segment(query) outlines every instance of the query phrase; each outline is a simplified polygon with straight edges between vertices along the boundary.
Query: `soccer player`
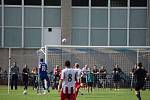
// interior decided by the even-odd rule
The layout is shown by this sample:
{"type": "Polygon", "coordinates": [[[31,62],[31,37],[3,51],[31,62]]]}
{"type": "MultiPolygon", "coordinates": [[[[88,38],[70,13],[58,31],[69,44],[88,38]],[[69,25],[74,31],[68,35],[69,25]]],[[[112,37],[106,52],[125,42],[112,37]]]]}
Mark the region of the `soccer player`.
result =
{"type": "Polygon", "coordinates": [[[86,88],[86,77],[88,70],[88,65],[86,65],[82,68],[81,73],[81,86],[85,88],[84,89],[86,88]]]}
{"type": "Polygon", "coordinates": [[[47,73],[47,64],[42,60],[44,59],[40,59],[39,72],[40,79],[42,83],[42,85],[44,89],[44,94],[46,94],[46,89],[49,93],[50,91],[49,92],[50,83],[47,73]],[[45,79],[47,83],[47,90],[44,83],[45,79]]]}
{"type": "Polygon", "coordinates": [[[23,94],[26,94],[27,92],[28,83],[29,77],[29,72],[30,74],[29,69],[25,63],[25,65],[22,71],[22,77],[24,86],[24,90],[23,94]]]}
{"type": "Polygon", "coordinates": [[[94,81],[94,76],[89,67],[89,71],[86,76],[86,81],[88,88],[88,93],[90,88],[91,92],[92,92],[92,89],[94,81]]]}
{"type": "MultiPolygon", "coordinates": [[[[79,64],[77,63],[75,63],[74,67],[75,67],[74,71],[75,70],[77,74],[77,80],[75,85],[76,89],[76,97],[78,94],[79,90],[81,86],[80,83],[81,85],[81,69],[79,68],[79,64]]],[[[82,93],[81,93],[82,95],[84,94],[82,93]]]]}
{"type": "Polygon", "coordinates": [[[75,70],[70,67],[70,61],[65,61],[65,69],[62,70],[61,77],[60,82],[59,80],[58,92],[61,92],[60,99],[61,100],[76,100],[76,94],[75,90],[76,92],[75,85],[77,79],[77,75],[75,70]]]}
{"type": "Polygon", "coordinates": [[[139,63],[138,64],[138,69],[134,72],[135,80],[136,78],[135,91],[135,95],[136,95],[138,99],[136,100],[143,100],[141,98],[140,91],[144,86],[147,74],[147,72],[143,67],[141,62],[139,63]]]}

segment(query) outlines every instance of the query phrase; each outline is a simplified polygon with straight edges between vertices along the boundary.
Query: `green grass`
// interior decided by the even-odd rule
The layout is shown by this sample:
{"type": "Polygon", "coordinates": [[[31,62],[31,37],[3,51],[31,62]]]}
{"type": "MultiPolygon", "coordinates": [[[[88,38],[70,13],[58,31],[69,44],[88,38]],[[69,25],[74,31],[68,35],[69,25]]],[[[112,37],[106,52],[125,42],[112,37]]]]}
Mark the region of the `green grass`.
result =
{"type": "MultiPolygon", "coordinates": [[[[134,91],[130,91],[130,89],[121,89],[118,91],[116,91],[108,89],[97,89],[93,90],[93,93],[88,93],[87,90],[85,90],[81,89],[81,90],[84,94],[85,95],[80,95],[80,92],[78,97],[77,100],[137,100],[137,99],[134,94],[134,91]]],[[[53,90],[48,94],[44,95],[38,95],[37,96],[36,91],[32,90],[31,86],[28,90],[28,94],[27,95],[23,95],[22,93],[23,91],[23,87],[18,87],[18,90],[10,90],[10,94],[7,94],[7,87],[5,86],[0,86],[0,100],[59,100],[59,93],[57,91],[53,90]]],[[[142,91],[142,100],[150,100],[150,91],[148,90],[144,91],[142,91]]]]}

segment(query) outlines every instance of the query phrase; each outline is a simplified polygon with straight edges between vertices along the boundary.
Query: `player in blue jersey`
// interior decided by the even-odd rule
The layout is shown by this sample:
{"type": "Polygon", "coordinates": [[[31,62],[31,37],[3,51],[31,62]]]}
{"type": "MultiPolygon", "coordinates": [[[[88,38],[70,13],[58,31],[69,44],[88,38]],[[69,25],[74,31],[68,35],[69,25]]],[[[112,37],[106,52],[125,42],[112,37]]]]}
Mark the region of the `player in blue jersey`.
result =
{"type": "Polygon", "coordinates": [[[42,60],[44,59],[40,59],[39,69],[39,73],[40,79],[42,83],[42,85],[44,89],[44,94],[46,94],[46,89],[49,93],[50,91],[49,92],[50,83],[47,73],[47,64],[42,60]],[[45,87],[44,80],[46,80],[47,84],[47,88],[45,87]]]}

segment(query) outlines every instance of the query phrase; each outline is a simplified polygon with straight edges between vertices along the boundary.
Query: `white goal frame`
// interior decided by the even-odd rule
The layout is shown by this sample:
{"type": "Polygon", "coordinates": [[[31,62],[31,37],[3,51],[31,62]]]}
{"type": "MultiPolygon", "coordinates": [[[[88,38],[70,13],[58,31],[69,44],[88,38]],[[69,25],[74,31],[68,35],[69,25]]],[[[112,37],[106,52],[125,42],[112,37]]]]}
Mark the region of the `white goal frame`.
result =
{"type": "Polygon", "coordinates": [[[143,52],[141,51],[144,49],[149,49],[149,50],[146,51],[146,50],[142,51],[144,52],[150,52],[150,50],[150,46],[86,46],[72,45],[45,45],[45,47],[43,47],[39,50],[42,52],[43,52],[45,60],[45,63],[49,64],[48,63],[48,48],[51,47],[56,48],[54,47],[59,48],[99,48],[103,49],[107,48],[105,49],[109,48],[112,49],[110,48],[115,49],[119,48],[118,49],[120,48],[121,49],[131,49],[136,50],[137,54],[136,53],[137,57],[137,64],[139,61],[139,52],[143,52]]]}

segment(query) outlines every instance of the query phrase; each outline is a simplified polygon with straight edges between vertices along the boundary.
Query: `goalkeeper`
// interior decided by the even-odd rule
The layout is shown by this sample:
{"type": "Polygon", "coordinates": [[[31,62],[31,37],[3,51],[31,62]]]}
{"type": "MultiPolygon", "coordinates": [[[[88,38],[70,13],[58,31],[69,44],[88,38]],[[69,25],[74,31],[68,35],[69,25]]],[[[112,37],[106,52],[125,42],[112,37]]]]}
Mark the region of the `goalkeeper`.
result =
{"type": "Polygon", "coordinates": [[[44,94],[46,94],[46,89],[49,93],[50,91],[49,92],[50,83],[47,73],[47,64],[42,60],[44,59],[40,59],[39,72],[40,79],[42,83],[42,85],[44,89],[44,94]],[[44,83],[44,82],[45,79],[47,82],[47,90],[44,83]]]}

